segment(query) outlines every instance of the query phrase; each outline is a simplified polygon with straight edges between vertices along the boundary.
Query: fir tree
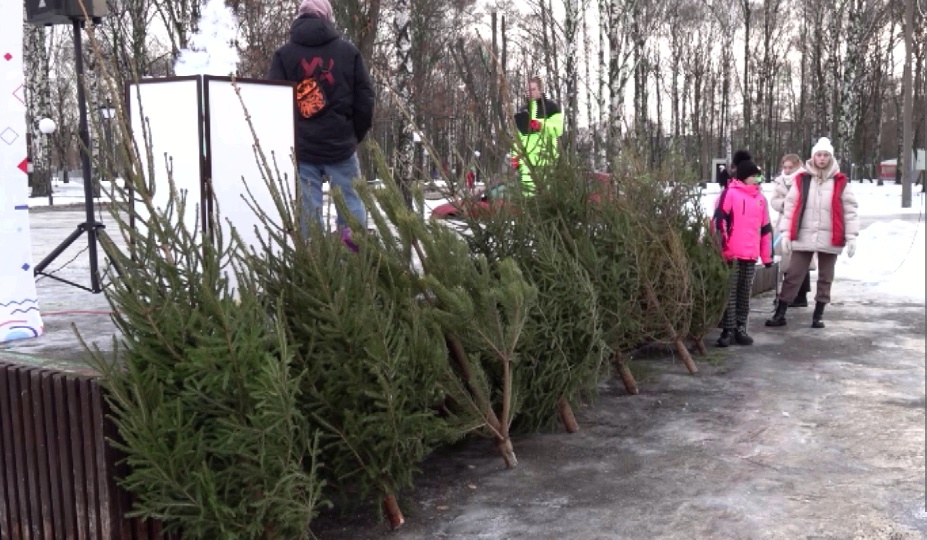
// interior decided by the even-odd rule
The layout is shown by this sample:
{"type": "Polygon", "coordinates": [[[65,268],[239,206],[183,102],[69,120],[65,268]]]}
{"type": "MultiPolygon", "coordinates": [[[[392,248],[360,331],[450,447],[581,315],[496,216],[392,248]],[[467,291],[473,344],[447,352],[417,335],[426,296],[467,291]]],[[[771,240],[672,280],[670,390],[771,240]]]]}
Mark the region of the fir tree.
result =
{"type": "Polygon", "coordinates": [[[116,446],[125,453],[129,473],[119,481],[135,498],[134,515],[162,520],[169,530],[180,530],[189,538],[309,538],[309,527],[321,500],[321,482],[316,478],[317,456],[315,435],[297,406],[302,375],[292,367],[292,351],[281,323],[279,304],[272,309],[246,273],[237,275],[238,288],[233,292],[228,285],[229,267],[223,267],[219,260],[241,260],[240,243],[217,236],[209,241],[184,226],[185,202],[170,181],[171,202],[164,211],[153,207],[147,185],[136,177],[137,208],[120,206],[113,214],[132,251],[123,253],[110,244],[109,249],[121,275],[106,291],[121,337],[118,357],[110,359],[95,351],[93,363],[101,373],[120,438],[116,446]],[[131,227],[125,212],[133,212],[140,227],[131,227]]]}
{"type": "Polygon", "coordinates": [[[445,400],[442,383],[450,378],[441,328],[417,302],[413,286],[414,278],[365,241],[361,232],[355,233],[357,252],[345,245],[340,236],[330,236],[313,222],[308,238],[292,238],[283,231],[273,231],[261,256],[254,258],[251,268],[271,297],[282,299],[284,318],[291,339],[297,345],[295,364],[306,373],[298,407],[322,433],[323,475],[344,502],[382,500],[394,527],[404,521],[395,500],[400,489],[410,487],[419,464],[438,445],[461,437],[464,431],[438,414],[437,406],[445,400]]]}
{"type": "MultiPolygon", "coordinates": [[[[388,179],[384,190],[360,190],[370,209],[377,233],[374,241],[366,244],[380,250],[396,264],[415,276],[418,295],[432,318],[440,324],[447,347],[448,358],[457,378],[448,389],[448,409],[463,418],[470,418],[483,434],[493,439],[507,467],[514,467],[517,462],[509,434],[511,422],[518,410],[516,380],[522,368],[522,360],[518,348],[527,314],[535,303],[536,291],[524,279],[512,260],[504,260],[492,267],[485,257],[473,256],[466,243],[456,233],[437,223],[429,223],[404,205],[399,190],[388,179]]],[[[422,205],[421,193],[415,193],[416,204],[422,205]]]]}
{"type": "Polygon", "coordinates": [[[522,414],[518,422],[521,429],[534,430],[549,426],[558,413],[569,431],[577,429],[570,404],[593,396],[602,377],[608,352],[603,332],[605,317],[598,288],[594,284],[599,271],[596,261],[583,262],[576,251],[591,246],[589,234],[584,225],[589,223],[589,200],[598,188],[583,181],[581,173],[565,159],[544,170],[537,182],[538,192],[532,197],[523,197],[518,189],[506,193],[505,203],[492,214],[471,217],[468,222],[472,234],[467,238],[472,249],[494,261],[511,256],[521,267],[526,278],[538,291],[538,302],[528,319],[520,353],[527,364],[521,371],[522,380],[518,381],[522,414]]]}
{"type": "MultiPolygon", "coordinates": [[[[685,344],[685,339],[689,336],[695,305],[695,289],[691,281],[692,277],[691,261],[684,239],[686,233],[701,222],[698,195],[694,182],[679,177],[679,168],[673,159],[668,159],[657,169],[645,168],[631,156],[620,170],[631,172],[620,180],[623,189],[618,205],[633,219],[636,238],[634,253],[640,278],[639,296],[644,313],[641,329],[646,342],[664,342],[672,344],[680,359],[691,373],[698,370],[685,344]]],[[[707,259],[698,262],[711,262],[707,259]]]]}

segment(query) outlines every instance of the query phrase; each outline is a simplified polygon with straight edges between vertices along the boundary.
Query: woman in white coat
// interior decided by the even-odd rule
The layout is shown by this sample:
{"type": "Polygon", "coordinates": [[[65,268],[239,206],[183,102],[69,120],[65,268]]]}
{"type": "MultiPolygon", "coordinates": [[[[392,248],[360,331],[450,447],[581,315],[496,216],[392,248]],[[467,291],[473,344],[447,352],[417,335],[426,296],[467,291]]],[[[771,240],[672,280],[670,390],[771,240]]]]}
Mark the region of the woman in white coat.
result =
{"type": "Polygon", "coordinates": [[[830,294],[837,258],[846,246],[849,258],[854,256],[859,227],[856,200],[847,177],[839,171],[839,165],[833,155],[833,147],[829,139],[824,136],[812,148],[811,158],[805,164],[806,171],[796,177],[785,199],[783,215],[779,226],[783,253],[791,253],[791,258],[775,314],[765,325],[774,327],[786,325],[786,312],[789,305],[794,300],[811,264],[812,257],[817,253],[818,261],[818,275],[812,328],[824,328],[823,313],[826,305],[832,299],[830,294]]]}

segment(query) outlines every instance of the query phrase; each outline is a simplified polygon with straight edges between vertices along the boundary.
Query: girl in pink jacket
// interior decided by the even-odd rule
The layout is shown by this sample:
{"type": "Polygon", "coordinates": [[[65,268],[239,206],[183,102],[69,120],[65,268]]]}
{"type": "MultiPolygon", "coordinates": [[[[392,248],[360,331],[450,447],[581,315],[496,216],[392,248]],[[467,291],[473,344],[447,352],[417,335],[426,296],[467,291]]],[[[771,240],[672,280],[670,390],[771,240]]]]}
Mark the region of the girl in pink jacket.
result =
{"type": "Polygon", "coordinates": [[[720,348],[729,346],[732,339],[739,345],[750,345],[754,342],[746,330],[749,315],[752,286],[757,259],[760,258],[767,267],[772,265],[772,234],[767,201],[758,186],[760,171],[753,161],[745,161],[737,166],[735,179],[730,182],[717,201],[713,224],[720,237],[723,258],[734,267],[729,283],[730,289],[728,303],[722,319],[722,332],[717,344],[720,348]]]}

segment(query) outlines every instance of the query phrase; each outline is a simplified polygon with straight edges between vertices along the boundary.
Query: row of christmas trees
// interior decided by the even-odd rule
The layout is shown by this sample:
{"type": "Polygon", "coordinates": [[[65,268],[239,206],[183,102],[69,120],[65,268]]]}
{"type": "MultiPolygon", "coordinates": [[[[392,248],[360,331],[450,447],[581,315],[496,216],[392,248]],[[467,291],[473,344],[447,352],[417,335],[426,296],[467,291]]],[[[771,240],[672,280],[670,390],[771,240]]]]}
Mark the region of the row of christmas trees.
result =
{"type": "Polygon", "coordinates": [[[671,344],[688,370],[696,370],[686,342],[702,350],[701,337],[717,321],[726,298],[727,270],[705,227],[696,187],[671,181],[672,164],[657,172],[625,162],[608,177],[590,175],[566,157],[539,178],[537,195],[526,199],[515,189],[488,211],[470,213],[467,235],[422,217],[420,196],[405,194],[388,180],[383,189],[360,188],[371,218],[369,231],[354,229],[353,248],[315,227],[300,235],[299,203],[267,165],[265,181],[278,207],[253,210],[264,215],[263,246],[245,250],[236,234],[203,243],[198,232],[184,228],[185,203],[179,195],[166,210],[154,209],[143,191],[140,207],[115,213],[130,249],[108,248],[123,277],[107,292],[122,338],[117,360],[96,355],[130,471],[120,481],[135,497],[137,514],[158,519],[190,538],[306,538],[313,518],[325,506],[373,502],[396,527],[403,521],[396,494],[412,485],[420,463],[437,448],[469,436],[491,439],[507,468],[518,465],[511,434],[552,428],[560,421],[568,432],[578,429],[571,406],[592,399],[604,377],[619,376],[631,394],[638,388],[623,353],[653,341],[671,344]],[[131,227],[126,212],[134,212],[142,227],[131,227]]]}

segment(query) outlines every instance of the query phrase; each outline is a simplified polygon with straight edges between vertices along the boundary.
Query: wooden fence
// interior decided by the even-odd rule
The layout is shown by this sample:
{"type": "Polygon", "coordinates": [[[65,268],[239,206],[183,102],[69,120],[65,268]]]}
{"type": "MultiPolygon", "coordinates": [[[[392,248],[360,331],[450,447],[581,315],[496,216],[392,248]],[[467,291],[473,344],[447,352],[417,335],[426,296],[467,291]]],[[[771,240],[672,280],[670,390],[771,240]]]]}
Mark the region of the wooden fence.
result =
{"type": "Polygon", "coordinates": [[[105,441],[117,437],[115,426],[108,418],[107,406],[98,383],[94,378],[0,360],[0,538],[14,540],[100,539],[137,540],[171,537],[161,534],[161,523],[126,517],[132,505],[129,495],[116,485],[115,479],[122,471],[119,453],[105,441]]]}

